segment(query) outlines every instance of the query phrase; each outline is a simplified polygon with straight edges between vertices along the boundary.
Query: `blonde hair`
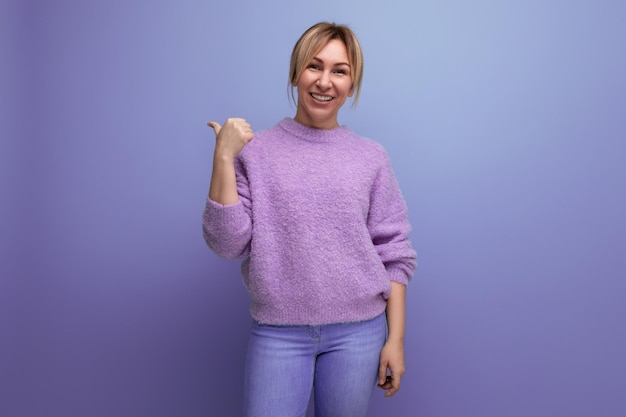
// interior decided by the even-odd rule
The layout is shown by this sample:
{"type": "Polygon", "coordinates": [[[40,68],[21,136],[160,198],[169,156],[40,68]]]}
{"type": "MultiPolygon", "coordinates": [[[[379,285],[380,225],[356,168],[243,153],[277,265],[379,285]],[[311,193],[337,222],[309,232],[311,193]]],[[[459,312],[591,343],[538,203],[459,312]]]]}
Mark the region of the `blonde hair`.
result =
{"type": "Polygon", "coordinates": [[[359,98],[363,72],[363,59],[361,47],[356,36],[352,30],[345,25],[325,22],[321,22],[314,25],[305,31],[296,43],[291,54],[289,78],[289,84],[291,87],[291,98],[296,102],[293,90],[295,85],[307,66],[317,53],[332,40],[337,39],[341,40],[346,46],[352,79],[353,97],[352,106],[355,106],[359,98]]]}

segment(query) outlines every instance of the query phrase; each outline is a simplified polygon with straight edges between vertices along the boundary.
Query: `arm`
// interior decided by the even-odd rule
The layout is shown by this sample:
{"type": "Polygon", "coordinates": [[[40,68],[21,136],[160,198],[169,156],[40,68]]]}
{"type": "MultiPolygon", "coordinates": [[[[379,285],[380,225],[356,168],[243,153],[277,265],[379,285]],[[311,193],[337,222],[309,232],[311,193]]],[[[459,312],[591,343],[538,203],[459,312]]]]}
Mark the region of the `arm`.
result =
{"type": "Polygon", "coordinates": [[[234,161],[235,157],[239,154],[245,145],[252,139],[254,135],[250,126],[244,119],[228,119],[225,123],[223,128],[216,122],[210,122],[207,124],[214,129],[216,136],[216,144],[214,153],[212,174],[209,193],[209,198],[214,201],[223,205],[233,204],[239,201],[237,189],[234,161]]]}
{"type": "Polygon", "coordinates": [[[209,194],[209,198],[214,201],[224,205],[236,204],[239,200],[236,183],[236,175],[234,165],[234,158],[227,155],[217,155],[217,152],[214,156],[212,173],[209,194]]]}
{"type": "Polygon", "coordinates": [[[226,258],[241,258],[247,256],[251,237],[251,222],[249,210],[249,196],[247,184],[247,180],[242,172],[237,172],[235,158],[247,143],[252,139],[253,135],[250,125],[242,119],[228,119],[222,128],[217,122],[209,122],[209,126],[214,128],[216,135],[216,142],[213,161],[213,168],[209,193],[203,215],[203,234],[208,246],[219,255],[226,258]]]}
{"type": "Polygon", "coordinates": [[[387,341],[381,350],[379,372],[379,387],[385,391],[385,397],[390,397],[396,393],[400,388],[401,379],[405,371],[404,358],[405,313],[406,299],[406,285],[391,281],[391,292],[387,302],[386,314],[388,327],[388,336],[387,341]],[[390,373],[390,379],[386,378],[388,369],[390,373]]]}
{"type": "Polygon", "coordinates": [[[406,286],[412,275],[416,265],[416,255],[408,239],[411,228],[408,220],[406,207],[390,164],[388,157],[384,154],[384,162],[380,168],[372,188],[370,203],[370,215],[368,220],[370,233],[378,254],[389,275],[391,289],[387,299],[387,306],[386,310],[388,329],[388,336],[387,341],[381,350],[379,372],[379,387],[385,391],[385,397],[391,397],[399,390],[401,379],[405,371],[404,354],[405,319],[406,297],[406,286]]]}
{"type": "Polygon", "coordinates": [[[392,169],[389,159],[382,149],[380,156],[381,162],[370,190],[370,202],[367,225],[373,243],[381,261],[385,267],[391,281],[407,285],[416,267],[416,254],[411,245],[409,238],[411,226],[408,220],[407,208],[392,169]]]}

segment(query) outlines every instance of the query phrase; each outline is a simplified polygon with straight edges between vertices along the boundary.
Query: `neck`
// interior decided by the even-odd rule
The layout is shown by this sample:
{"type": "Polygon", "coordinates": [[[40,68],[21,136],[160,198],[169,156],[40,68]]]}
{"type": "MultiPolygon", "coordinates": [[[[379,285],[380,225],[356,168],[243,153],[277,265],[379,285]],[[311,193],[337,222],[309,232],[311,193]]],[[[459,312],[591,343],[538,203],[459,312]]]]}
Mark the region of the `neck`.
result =
{"type": "Polygon", "coordinates": [[[336,118],[320,121],[312,120],[311,118],[303,116],[298,110],[293,119],[297,122],[303,125],[311,128],[328,130],[340,127],[336,118]]]}

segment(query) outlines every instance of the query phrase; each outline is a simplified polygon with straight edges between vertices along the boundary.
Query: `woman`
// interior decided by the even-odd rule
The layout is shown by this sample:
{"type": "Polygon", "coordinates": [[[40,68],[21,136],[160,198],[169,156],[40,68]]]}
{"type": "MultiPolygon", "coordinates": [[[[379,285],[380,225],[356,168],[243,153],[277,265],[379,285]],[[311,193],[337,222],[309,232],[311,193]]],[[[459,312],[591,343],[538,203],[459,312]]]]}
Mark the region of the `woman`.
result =
{"type": "Polygon", "coordinates": [[[253,324],[246,362],[244,409],[247,416],[295,417],[305,415],[310,396],[313,391],[316,416],[365,416],[373,386],[378,384],[389,398],[397,392],[404,372],[405,288],[415,268],[415,254],[408,239],[410,228],[404,203],[385,151],[379,144],[359,136],[337,122],[338,112],[349,96],[358,99],[364,62],[358,40],[348,27],[322,22],[309,28],[296,43],[291,56],[290,83],[297,91],[297,110],[294,118],[285,118],[270,130],[254,133],[245,119],[228,119],[223,126],[216,122],[207,123],[215,130],[216,140],[210,191],[203,217],[204,236],[209,246],[222,257],[243,259],[241,271],[250,296],[253,324]]]}

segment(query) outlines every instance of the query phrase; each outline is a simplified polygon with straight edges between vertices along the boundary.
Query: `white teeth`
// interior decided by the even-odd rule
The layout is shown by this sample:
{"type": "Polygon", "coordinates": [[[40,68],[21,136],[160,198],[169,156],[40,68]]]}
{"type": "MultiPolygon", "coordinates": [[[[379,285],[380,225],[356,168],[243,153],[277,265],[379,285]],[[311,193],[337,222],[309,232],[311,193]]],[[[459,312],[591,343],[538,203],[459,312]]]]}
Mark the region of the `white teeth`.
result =
{"type": "Polygon", "coordinates": [[[314,99],[321,101],[329,101],[333,98],[332,97],[328,96],[323,96],[315,94],[311,94],[314,99]]]}

